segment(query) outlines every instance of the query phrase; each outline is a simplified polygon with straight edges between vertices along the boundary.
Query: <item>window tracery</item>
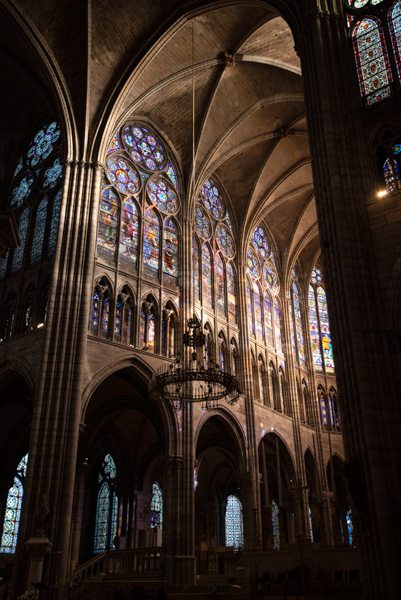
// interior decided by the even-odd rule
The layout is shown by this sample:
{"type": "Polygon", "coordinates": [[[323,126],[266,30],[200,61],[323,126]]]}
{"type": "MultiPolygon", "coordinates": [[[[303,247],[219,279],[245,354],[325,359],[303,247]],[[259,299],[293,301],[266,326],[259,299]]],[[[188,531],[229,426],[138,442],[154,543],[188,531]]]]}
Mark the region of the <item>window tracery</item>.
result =
{"type": "Polygon", "coordinates": [[[94,545],[93,550],[95,554],[109,550],[114,548],[114,539],[117,532],[118,510],[118,502],[115,489],[117,476],[116,467],[114,460],[110,454],[106,454],[103,460],[98,475],[98,491],[97,498],[95,522],[94,545]]]}
{"type": "Polygon", "coordinates": [[[239,499],[233,495],[229,495],[227,501],[225,515],[225,540],[226,546],[233,547],[237,550],[243,547],[244,542],[243,533],[243,528],[242,505],[239,499]]]}
{"type": "Polygon", "coordinates": [[[318,371],[323,369],[327,372],[334,372],[334,361],[331,341],[331,337],[326,296],[324,288],[323,274],[320,268],[315,267],[312,272],[311,280],[308,293],[309,315],[311,337],[312,353],[315,367],[318,371]]]}
{"type": "Polygon", "coordinates": [[[152,488],[151,513],[151,519],[150,528],[157,528],[161,529],[163,524],[163,494],[160,485],[156,482],[154,482],[152,488]]]}
{"type": "Polygon", "coordinates": [[[24,489],[24,483],[26,476],[28,460],[28,453],[21,460],[18,465],[16,471],[13,484],[8,491],[4,516],[0,548],[0,553],[15,553],[16,549],[21,512],[24,489]]]}

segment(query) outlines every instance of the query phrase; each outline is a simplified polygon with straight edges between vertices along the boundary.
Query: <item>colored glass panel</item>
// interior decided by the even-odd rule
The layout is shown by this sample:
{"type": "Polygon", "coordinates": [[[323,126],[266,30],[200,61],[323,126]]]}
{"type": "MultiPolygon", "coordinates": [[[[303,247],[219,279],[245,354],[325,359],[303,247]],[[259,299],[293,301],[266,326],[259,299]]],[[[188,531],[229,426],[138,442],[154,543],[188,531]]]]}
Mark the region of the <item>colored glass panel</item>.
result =
{"type": "Polygon", "coordinates": [[[103,332],[108,333],[109,317],[110,305],[109,298],[106,294],[103,301],[102,320],[101,328],[103,332]]]}
{"type": "Polygon", "coordinates": [[[198,476],[199,466],[197,465],[194,469],[194,491],[196,491],[198,484],[198,476]]]}
{"type": "Polygon", "coordinates": [[[218,189],[210,180],[206,180],[202,186],[201,195],[204,204],[208,211],[212,214],[214,218],[219,219],[224,217],[226,212],[222,198],[218,189]]]}
{"type": "Polygon", "coordinates": [[[166,173],[174,185],[177,190],[178,188],[178,181],[175,169],[171,163],[170,162],[167,170],[166,173]]]}
{"type": "Polygon", "coordinates": [[[10,253],[9,248],[4,255],[0,258],[0,278],[2,278],[5,276],[7,268],[9,253],[10,253]]]}
{"type": "Polygon", "coordinates": [[[218,309],[224,314],[225,310],[225,284],[224,269],[222,260],[220,255],[217,253],[215,260],[215,274],[216,296],[216,304],[218,309]]]}
{"type": "Polygon", "coordinates": [[[280,310],[279,303],[277,298],[275,298],[274,301],[274,318],[275,334],[276,346],[276,350],[281,353],[283,352],[282,347],[281,333],[280,314],[280,310]]]}
{"type": "Polygon", "coordinates": [[[150,203],[156,205],[158,209],[167,214],[176,212],[178,208],[178,200],[177,195],[170,184],[163,178],[159,176],[149,181],[147,188],[147,193],[150,203]]]}
{"type": "Polygon", "coordinates": [[[103,191],[100,202],[100,214],[99,219],[97,245],[99,254],[111,259],[115,258],[117,232],[118,214],[118,200],[116,195],[112,189],[108,188],[103,191]]]}
{"type": "Polygon", "coordinates": [[[148,319],[148,337],[147,344],[149,353],[150,352],[154,352],[155,350],[155,317],[153,313],[150,313],[148,319]]]}
{"type": "Polygon", "coordinates": [[[265,329],[266,340],[268,344],[273,345],[273,331],[272,316],[272,312],[271,297],[267,292],[265,295],[264,307],[265,329]]]}
{"type": "Polygon", "coordinates": [[[99,295],[97,291],[95,291],[92,300],[91,317],[90,324],[91,322],[91,327],[97,330],[99,325],[100,311],[100,299],[99,295]]]}
{"type": "Polygon", "coordinates": [[[227,288],[228,304],[229,322],[236,322],[236,308],[235,285],[235,276],[234,269],[231,263],[227,263],[227,288]]]}
{"type": "Polygon", "coordinates": [[[28,166],[36,168],[45,160],[49,157],[53,150],[55,143],[60,139],[60,128],[56,122],[51,122],[50,124],[40,129],[35,136],[27,153],[27,158],[26,162],[28,166]]]}
{"type": "Polygon", "coordinates": [[[62,190],[59,190],[56,194],[53,200],[51,208],[51,216],[50,231],[48,240],[47,251],[47,255],[50,256],[54,253],[56,245],[60,211],[61,206],[62,190]]]}
{"type": "Polygon", "coordinates": [[[256,280],[259,276],[259,262],[257,258],[253,252],[249,249],[247,255],[247,265],[248,273],[256,280]]]}
{"type": "Polygon", "coordinates": [[[291,341],[292,351],[295,363],[296,362],[298,362],[295,337],[295,331],[293,317],[293,310],[291,301],[289,305],[290,319],[290,323],[291,341]]]}
{"type": "Polygon", "coordinates": [[[248,322],[251,336],[252,335],[254,335],[254,327],[253,312],[251,294],[249,282],[247,277],[246,295],[247,294],[248,315],[248,322]]]}
{"type": "Polygon", "coordinates": [[[113,137],[107,150],[107,154],[108,154],[113,151],[117,150],[121,148],[118,137],[118,133],[116,131],[116,133],[113,137]]]}
{"type": "Polygon", "coordinates": [[[253,287],[254,297],[254,304],[255,320],[255,324],[256,336],[259,341],[263,341],[263,327],[262,314],[261,297],[259,287],[255,282],[253,287]]]}
{"type": "Polygon", "coordinates": [[[234,255],[234,242],[231,234],[227,228],[223,224],[218,224],[216,228],[216,239],[220,249],[224,255],[228,258],[232,258],[234,255]]]}
{"type": "Polygon", "coordinates": [[[165,224],[164,231],[163,256],[163,269],[164,273],[176,278],[178,277],[178,239],[177,228],[173,220],[169,219],[165,224]]]}
{"type": "Polygon", "coordinates": [[[394,54],[395,55],[398,73],[399,78],[401,79],[401,2],[397,1],[390,10],[388,19],[391,38],[394,54]]]}
{"type": "MultiPolygon", "coordinates": [[[[392,163],[390,159],[389,158],[384,162],[383,169],[384,179],[387,191],[390,192],[394,191],[396,188],[396,179],[394,175],[394,171],[392,163]]],[[[396,167],[396,165],[393,166],[396,167]]]]}
{"type": "Polygon", "coordinates": [[[255,248],[262,258],[267,258],[269,251],[269,247],[267,238],[264,231],[261,227],[257,227],[254,232],[252,236],[252,241],[255,248]]]}
{"type": "Polygon", "coordinates": [[[334,371],[334,361],[332,348],[328,314],[327,307],[326,295],[323,288],[319,287],[317,291],[317,299],[319,310],[321,333],[322,346],[325,365],[327,371],[334,371]]]}
{"type": "Polygon", "coordinates": [[[28,226],[29,218],[29,208],[25,208],[21,214],[18,223],[18,234],[21,242],[19,246],[15,248],[13,256],[12,261],[11,269],[13,273],[21,269],[23,260],[25,246],[28,226]]]}
{"type": "Polygon", "coordinates": [[[32,316],[33,296],[29,294],[27,301],[25,309],[24,326],[24,331],[26,331],[30,328],[32,316]]]}
{"type": "Polygon", "coordinates": [[[57,158],[53,163],[51,167],[44,171],[43,185],[44,189],[48,188],[49,189],[53,189],[56,185],[59,180],[63,177],[63,167],[60,163],[60,158],[57,158]]]}
{"type": "Polygon", "coordinates": [[[224,350],[224,346],[222,343],[220,346],[220,368],[224,373],[225,369],[224,350]]]}
{"type": "Polygon", "coordinates": [[[203,244],[202,253],[202,281],[203,301],[206,306],[210,308],[212,307],[212,270],[211,255],[209,250],[206,244],[203,244]]]}
{"type": "Polygon", "coordinates": [[[13,189],[11,193],[10,199],[10,203],[11,207],[15,208],[21,205],[24,199],[28,198],[32,190],[32,185],[34,180],[31,175],[27,175],[26,177],[22,178],[19,182],[13,189]]]}
{"type": "Polygon", "coordinates": [[[295,324],[298,355],[300,363],[303,364],[305,363],[305,354],[304,341],[302,329],[301,312],[300,301],[300,297],[297,284],[294,281],[293,286],[293,298],[294,310],[295,324]]]}
{"type": "Polygon", "coordinates": [[[138,212],[136,204],[133,200],[128,198],[123,204],[122,209],[122,215],[120,237],[120,246],[119,250],[120,258],[120,263],[131,264],[135,266],[137,263],[138,237],[139,220],[138,219],[138,212]]]}
{"type": "Polygon", "coordinates": [[[260,394],[260,398],[263,403],[265,402],[264,393],[264,372],[262,366],[260,366],[259,371],[259,382],[260,394]]]}
{"type": "Polygon", "coordinates": [[[308,301],[309,319],[311,340],[312,352],[314,364],[317,369],[322,369],[322,356],[320,347],[319,334],[319,327],[316,304],[315,292],[312,286],[310,284],[308,292],[308,301]]]}
{"type": "Polygon", "coordinates": [[[273,542],[273,550],[280,550],[280,530],[279,509],[276,500],[272,500],[272,520],[273,542]]]}
{"type": "Polygon", "coordinates": [[[99,553],[105,551],[107,548],[107,539],[110,504],[110,489],[107,482],[103,482],[98,493],[97,501],[96,520],[94,542],[94,553],[99,553]]]}
{"type": "Polygon", "coordinates": [[[117,531],[118,509],[118,503],[114,488],[116,476],[116,467],[113,459],[110,454],[107,454],[104,459],[98,476],[99,488],[97,499],[95,523],[94,548],[94,553],[99,553],[115,547],[113,541],[117,531]]]}
{"type": "Polygon", "coordinates": [[[42,250],[45,232],[47,210],[48,200],[46,195],[41,201],[38,206],[35,213],[34,222],[34,229],[32,239],[30,254],[30,263],[32,264],[40,260],[42,254],[42,250]]]}
{"type": "Polygon", "coordinates": [[[122,327],[123,309],[122,303],[121,301],[121,297],[119,296],[116,303],[115,315],[114,324],[114,334],[120,336],[121,336],[122,327]]]}
{"type": "Polygon", "coordinates": [[[346,518],[348,535],[349,544],[350,546],[354,546],[354,536],[352,518],[352,514],[351,509],[348,509],[346,514],[346,518]]]}
{"type": "Polygon", "coordinates": [[[192,248],[193,266],[193,285],[194,297],[196,301],[199,301],[200,297],[199,275],[200,267],[199,247],[194,235],[193,238],[192,248]]]}
{"type": "Polygon", "coordinates": [[[106,171],[107,177],[111,184],[113,184],[119,192],[125,195],[138,193],[141,183],[137,170],[125,160],[117,155],[117,156],[109,158],[106,162],[106,171]]]}
{"type": "Polygon", "coordinates": [[[321,395],[320,398],[321,413],[322,415],[322,421],[324,425],[327,425],[328,421],[327,422],[327,417],[326,404],[325,399],[323,395],[321,395]]]}
{"type": "Polygon", "coordinates": [[[308,510],[309,516],[309,524],[311,540],[312,544],[314,542],[313,525],[312,520],[312,516],[311,509],[310,506],[308,510]]]}
{"type": "Polygon", "coordinates": [[[225,546],[234,547],[234,549],[242,548],[244,543],[243,532],[242,504],[236,496],[228,495],[225,516],[225,546]]]}
{"type": "Polygon", "coordinates": [[[143,264],[146,271],[156,274],[159,272],[159,247],[160,227],[158,218],[155,212],[153,210],[146,212],[145,221],[144,233],[143,252],[143,264]]]}
{"type": "Polygon", "coordinates": [[[357,68],[361,95],[366,105],[369,106],[391,95],[390,85],[392,81],[391,71],[388,60],[387,51],[382,28],[379,22],[373,17],[366,17],[358,23],[353,32],[354,52],[357,68]]]}
{"type": "Polygon", "coordinates": [[[210,223],[203,209],[200,204],[196,204],[195,209],[194,221],[195,223],[195,228],[197,232],[200,237],[206,240],[210,238],[211,232],[211,228],[210,223]]]}
{"type": "Polygon", "coordinates": [[[145,336],[146,320],[146,316],[144,310],[141,310],[140,323],[140,347],[143,348],[145,341],[145,336]]]}
{"type": "Polygon", "coordinates": [[[16,549],[20,519],[23,496],[23,484],[26,474],[28,459],[28,453],[21,460],[17,467],[16,473],[13,484],[9,490],[7,496],[3,525],[0,547],[0,553],[15,553],[16,549]]]}
{"type": "Polygon", "coordinates": [[[154,527],[162,528],[163,520],[163,498],[162,491],[158,483],[154,482],[152,488],[151,513],[151,528],[156,528],[154,527]]]}
{"type": "Polygon", "coordinates": [[[123,144],[136,164],[147,171],[156,172],[162,170],[166,167],[167,157],[162,145],[155,134],[145,127],[136,125],[125,127],[122,133],[123,144]]]}
{"type": "Polygon", "coordinates": [[[279,290],[278,285],[278,279],[276,271],[275,273],[275,268],[270,264],[266,264],[263,269],[264,279],[267,286],[271,291],[273,294],[277,294],[279,290]]]}
{"type": "Polygon", "coordinates": [[[133,313],[131,306],[129,306],[127,310],[127,338],[128,342],[131,342],[132,337],[132,333],[133,313]]]}

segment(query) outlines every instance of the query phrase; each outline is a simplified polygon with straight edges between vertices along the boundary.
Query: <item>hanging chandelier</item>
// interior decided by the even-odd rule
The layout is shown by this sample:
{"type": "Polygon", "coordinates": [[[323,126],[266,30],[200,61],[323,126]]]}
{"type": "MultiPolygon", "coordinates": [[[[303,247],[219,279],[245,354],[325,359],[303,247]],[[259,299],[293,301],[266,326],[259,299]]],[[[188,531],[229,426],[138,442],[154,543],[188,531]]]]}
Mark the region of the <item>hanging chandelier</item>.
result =
{"type": "Polygon", "coordinates": [[[179,410],[188,403],[202,403],[202,409],[210,410],[219,406],[219,401],[224,398],[229,405],[234,405],[241,394],[236,377],[222,370],[208,355],[208,351],[205,347],[206,343],[206,337],[201,324],[197,318],[188,319],[187,329],[183,336],[183,346],[181,356],[177,357],[166,369],[157,374],[151,387],[151,391],[163,399],[171,402],[175,409],[179,410]]]}

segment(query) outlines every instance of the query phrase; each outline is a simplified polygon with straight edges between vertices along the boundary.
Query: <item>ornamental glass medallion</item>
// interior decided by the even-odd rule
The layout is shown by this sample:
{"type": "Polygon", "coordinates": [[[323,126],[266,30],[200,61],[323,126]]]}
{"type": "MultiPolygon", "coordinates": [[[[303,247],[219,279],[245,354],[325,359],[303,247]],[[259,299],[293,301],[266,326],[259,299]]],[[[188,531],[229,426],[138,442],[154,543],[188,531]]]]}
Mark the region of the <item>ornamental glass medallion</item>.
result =
{"type": "Polygon", "coordinates": [[[98,237],[97,242],[98,252],[105,257],[114,260],[115,258],[117,233],[118,213],[118,198],[112,188],[108,188],[103,191],[100,202],[100,211],[98,227],[98,237]]]}
{"type": "Polygon", "coordinates": [[[172,219],[170,219],[165,223],[164,230],[163,255],[163,272],[173,277],[178,278],[178,238],[177,227],[172,219]]]}
{"type": "Polygon", "coordinates": [[[249,248],[247,255],[247,268],[248,272],[253,278],[254,279],[258,279],[259,277],[259,269],[258,260],[252,251],[249,248]]]}
{"type": "Polygon", "coordinates": [[[34,264],[34,263],[39,261],[41,257],[45,231],[47,210],[48,201],[47,196],[43,197],[36,210],[34,222],[34,228],[31,245],[30,254],[30,264],[34,264]]]}
{"type": "Polygon", "coordinates": [[[209,239],[211,235],[211,228],[209,220],[206,215],[202,207],[197,203],[195,207],[195,213],[194,217],[195,221],[195,227],[196,231],[201,238],[205,240],[209,239]]]}
{"type": "Polygon", "coordinates": [[[228,305],[229,321],[233,323],[236,321],[236,308],[235,285],[235,276],[234,269],[230,261],[227,265],[227,289],[228,305]]]}
{"type": "Polygon", "coordinates": [[[171,185],[162,177],[158,176],[148,182],[147,189],[147,193],[150,203],[156,206],[161,211],[166,214],[171,214],[176,212],[178,207],[178,201],[177,196],[171,185]]]}
{"type": "Polygon", "coordinates": [[[63,167],[60,163],[60,158],[58,158],[53,162],[52,166],[45,170],[43,178],[43,188],[46,189],[46,188],[53,189],[56,185],[59,180],[63,177],[63,167]]]}
{"type": "Polygon", "coordinates": [[[243,535],[243,526],[242,507],[241,503],[237,497],[233,495],[228,496],[225,515],[225,546],[232,547],[236,550],[243,547],[244,542],[243,535]]]}
{"type": "Polygon", "coordinates": [[[202,279],[203,301],[208,308],[212,308],[212,269],[211,254],[209,249],[207,245],[203,243],[202,254],[202,279]]]}
{"type": "Polygon", "coordinates": [[[222,198],[218,189],[210,180],[206,180],[202,188],[201,192],[201,196],[204,204],[207,210],[212,214],[215,219],[220,219],[224,217],[226,212],[222,198]]]}
{"type": "Polygon", "coordinates": [[[31,175],[28,175],[22,179],[13,189],[10,196],[10,206],[15,208],[21,205],[24,200],[29,197],[34,179],[31,175]]]}
{"type": "Polygon", "coordinates": [[[254,302],[255,322],[256,336],[259,341],[263,342],[263,329],[262,314],[261,297],[260,290],[258,285],[255,281],[253,287],[254,302]]]}
{"type": "Polygon", "coordinates": [[[159,273],[159,257],[160,235],[160,227],[159,220],[154,210],[151,210],[146,213],[145,220],[144,234],[143,251],[143,262],[145,270],[156,275],[159,273]]]}
{"type": "Polygon", "coordinates": [[[281,334],[280,315],[280,309],[278,299],[276,296],[274,299],[274,317],[275,333],[276,345],[276,349],[278,352],[283,353],[282,346],[281,334]]]}
{"type": "Polygon", "coordinates": [[[319,287],[317,290],[317,299],[319,312],[321,331],[321,338],[326,371],[334,372],[334,361],[332,347],[328,313],[326,295],[323,288],[319,287]]]}
{"type": "Polygon", "coordinates": [[[302,328],[301,316],[300,297],[297,285],[294,281],[293,286],[293,295],[294,311],[296,334],[298,353],[299,359],[302,364],[305,362],[305,352],[303,335],[302,328]]]}
{"type": "Polygon", "coordinates": [[[317,314],[315,292],[312,286],[310,284],[308,292],[308,306],[310,329],[312,352],[314,364],[317,369],[322,370],[322,358],[320,346],[319,335],[319,326],[317,314]]]}
{"type": "Polygon", "coordinates": [[[353,32],[353,36],[354,54],[356,62],[360,88],[360,92],[366,106],[370,106],[375,103],[383,99],[392,95],[391,86],[392,78],[383,31],[379,21],[374,17],[366,17],[357,24],[353,32]]]}
{"type": "Polygon", "coordinates": [[[389,27],[393,49],[396,60],[398,75],[401,81],[401,2],[397,1],[393,6],[389,13],[388,19],[389,27]]]}
{"type": "Polygon", "coordinates": [[[151,513],[151,528],[162,528],[163,520],[163,496],[161,488],[159,484],[155,482],[152,487],[151,513]]]}
{"type": "Polygon", "coordinates": [[[59,140],[60,134],[60,128],[56,122],[52,122],[47,126],[43,127],[35,136],[33,141],[27,153],[27,157],[26,164],[33,168],[37,168],[44,160],[50,156],[54,148],[54,144],[59,140]]]}
{"type": "Polygon", "coordinates": [[[323,276],[320,268],[316,267],[315,267],[312,272],[311,281],[315,284],[322,283],[323,279],[323,276]]]}
{"type": "Polygon", "coordinates": [[[131,264],[136,266],[137,262],[138,238],[138,230],[139,226],[138,217],[138,212],[136,204],[134,200],[128,197],[123,204],[122,209],[122,213],[120,237],[120,245],[119,252],[121,264],[131,264]]]}
{"type": "Polygon", "coordinates": [[[263,273],[265,282],[268,288],[273,294],[277,294],[279,290],[278,289],[278,282],[277,275],[274,268],[270,263],[264,265],[263,273]]]}
{"type": "Polygon", "coordinates": [[[97,330],[99,325],[100,311],[100,298],[99,293],[95,290],[92,300],[91,316],[90,323],[92,328],[96,330],[97,330]]]}
{"type": "Polygon", "coordinates": [[[119,192],[125,195],[137,193],[141,186],[141,181],[136,169],[131,166],[127,161],[117,155],[116,157],[110,157],[106,163],[106,171],[107,177],[111,184],[114,185],[119,192]]]}
{"type": "Polygon", "coordinates": [[[109,318],[110,307],[110,303],[108,295],[105,295],[103,300],[102,321],[101,326],[101,330],[106,333],[108,332],[109,318]]]}
{"type": "Polygon", "coordinates": [[[215,258],[215,274],[216,296],[216,301],[217,307],[220,312],[224,314],[225,312],[225,284],[224,269],[222,260],[220,255],[218,253],[215,258]]]}
{"type": "Polygon", "coordinates": [[[254,232],[252,238],[252,242],[254,247],[263,259],[267,257],[269,252],[269,247],[267,238],[264,231],[261,227],[257,227],[254,232]]]}
{"type": "Polygon", "coordinates": [[[123,310],[122,306],[121,297],[119,296],[116,303],[115,315],[114,324],[114,334],[118,336],[121,336],[122,324],[122,320],[123,310]]]}
{"type": "Polygon", "coordinates": [[[160,171],[165,169],[167,160],[166,154],[161,144],[153,133],[145,127],[135,126],[130,126],[125,128],[122,137],[125,148],[135,163],[136,164],[147,171],[155,172],[160,171]]]}
{"type": "Polygon", "coordinates": [[[272,520],[273,542],[273,550],[280,550],[280,530],[279,513],[279,509],[276,501],[272,499],[272,520]]]}
{"type": "Polygon", "coordinates": [[[7,496],[0,547],[0,553],[15,553],[16,549],[21,512],[23,496],[23,485],[26,475],[28,459],[28,453],[21,460],[17,467],[13,484],[9,490],[7,496]]]}
{"type": "Polygon", "coordinates": [[[216,225],[216,238],[220,249],[224,255],[228,258],[232,258],[234,255],[234,243],[231,234],[228,229],[221,224],[216,225]]]}

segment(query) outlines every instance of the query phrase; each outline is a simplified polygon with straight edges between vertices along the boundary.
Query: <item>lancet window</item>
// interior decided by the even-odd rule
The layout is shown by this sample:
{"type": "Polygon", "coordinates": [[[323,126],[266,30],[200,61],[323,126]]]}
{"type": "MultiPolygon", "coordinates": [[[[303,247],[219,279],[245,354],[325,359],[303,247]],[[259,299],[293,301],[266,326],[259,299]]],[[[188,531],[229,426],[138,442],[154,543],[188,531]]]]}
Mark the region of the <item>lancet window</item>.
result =
{"type": "Polygon", "coordinates": [[[24,488],[24,482],[26,477],[28,458],[28,453],[21,460],[18,465],[16,471],[13,484],[8,491],[5,509],[0,549],[0,553],[15,553],[17,544],[18,534],[21,512],[24,488]]]}
{"type": "Polygon", "coordinates": [[[152,487],[151,513],[151,522],[150,524],[151,528],[157,528],[161,529],[163,522],[163,496],[161,488],[159,484],[155,482],[152,487]]]}
{"type": "Polygon", "coordinates": [[[98,475],[98,488],[96,508],[94,543],[93,550],[95,554],[108,550],[114,549],[114,539],[117,532],[118,512],[118,501],[115,490],[116,486],[116,479],[117,475],[115,462],[110,454],[106,454],[103,460],[98,475]]]}
{"type": "Polygon", "coordinates": [[[297,281],[296,269],[293,269],[292,274],[290,297],[290,322],[292,346],[294,361],[302,366],[305,365],[305,353],[301,311],[301,300],[299,288],[297,281]]]}
{"type": "Polygon", "coordinates": [[[334,372],[334,361],[331,341],[331,337],[326,295],[324,287],[323,275],[320,268],[315,267],[312,272],[308,293],[309,315],[310,330],[311,336],[312,352],[315,368],[318,370],[324,370],[327,372],[334,372]]]}
{"type": "Polygon", "coordinates": [[[226,546],[233,547],[236,549],[243,548],[244,543],[243,530],[243,526],[242,505],[239,499],[233,495],[229,495],[227,501],[225,515],[225,542],[226,546]]]}
{"type": "Polygon", "coordinates": [[[202,186],[194,208],[194,220],[192,274],[194,297],[196,302],[201,301],[204,308],[211,310],[215,309],[232,323],[236,322],[236,279],[233,261],[235,254],[235,244],[232,232],[232,225],[227,207],[227,201],[218,183],[212,179],[206,179],[202,186]],[[202,276],[202,286],[199,282],[200,272],[202,276]]]}

